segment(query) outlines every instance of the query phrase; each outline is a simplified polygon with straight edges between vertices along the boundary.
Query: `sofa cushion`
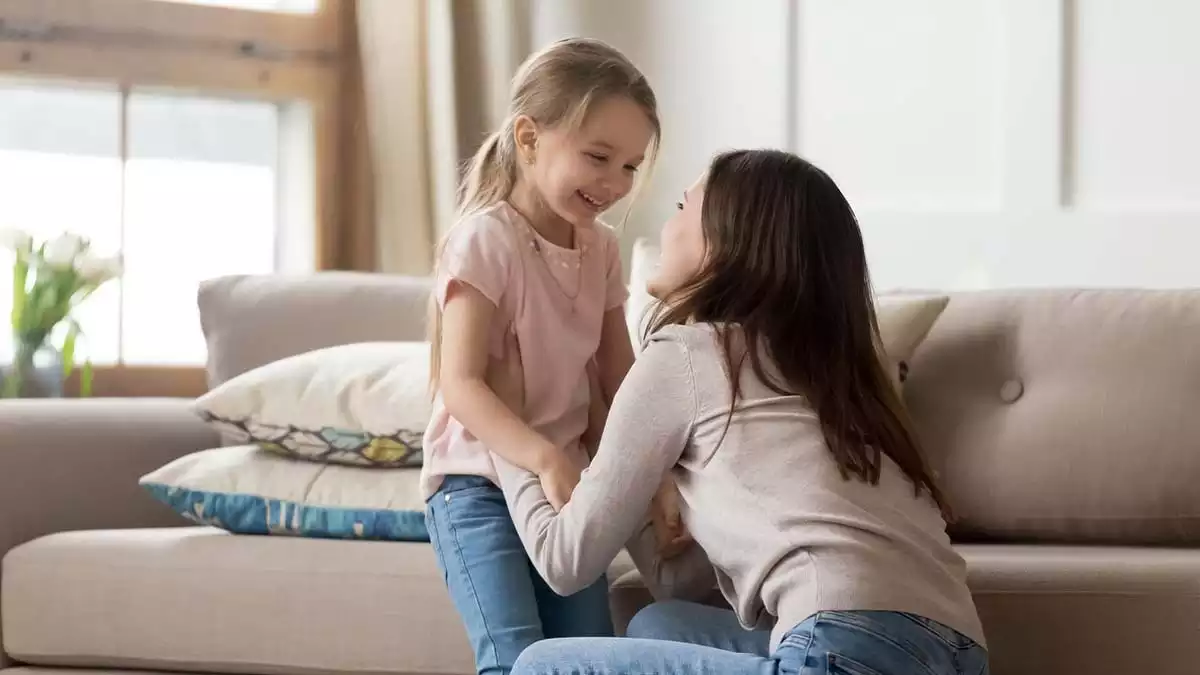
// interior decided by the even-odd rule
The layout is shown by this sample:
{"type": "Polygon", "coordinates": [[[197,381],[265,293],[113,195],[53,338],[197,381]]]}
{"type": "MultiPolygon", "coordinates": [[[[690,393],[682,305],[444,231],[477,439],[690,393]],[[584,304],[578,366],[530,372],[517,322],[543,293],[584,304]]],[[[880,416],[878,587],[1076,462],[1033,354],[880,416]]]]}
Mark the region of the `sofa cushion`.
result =
{"type": "MultiPolygon", "coordinates": [[[[329,540],[233,535],[212,528],[183,528],[79,532],[50,535],[14,549],[4,558],[0,603],[5,651],[21,662],[43,666],[153,669],[274,675],[285,673],[392,673],[408,675],[473,674],[472,653],[428,544],[329,540]]],[[[630,569],[624,556],[615,562],[609,578],[615,578],[630,569]]]]}
{"type": "Polygon", "coordinates": [[[1153,673],[1157,675],[1194,675],[1200,663],[1200,643],[1196,640],[1200,619],[1200,551],[1145,548],[1035,545],[965,545],[958,548],[968,564],[968,581],[987,636],[991,671],[997,675],[1058,675],[1080,673],[1153,673]]]}
{"type": "Polygon", "coordinates": [[[952,532],[959,540],[1007,540],[1139,544],[1200,544],[1200,415],[1195,412],[1200,393],[1200,291],[1060,290],[1056,291],[996,291],[955,295],[915,355],[905,393],[916,426],[959,519],[952,532]]]}
{"type": "Polygon", "coordinates": [[[361,342],[424,340],[430,283],[428,279],[345,272],[326,272],[309,275],[242,275],[217,278],[201,283],[198,296],[200,319],[207,346],[209,384],[213,387],[249,370],[286,357],[325,347],[361,342]]]}
{"type": "Polygon", "coordinates": [[[429,541],[418,470],[383,470],[295,461],[250,445],[204,450],[182,457],[142,477],[139,481],[153,496],[189,521],[241,534],[397,541],[429,541]]]}
{"type": "Polygon", "coordinates": [[[428,544],[343,541],[233,535],[209,527],[65,533],[37,540],[11,551],[3,565],[2,611],[5,649],[14,659],[37,665],[235,672],[239,673],[344,672],[433,674],[473,672],[471,653],[428,544]]]}

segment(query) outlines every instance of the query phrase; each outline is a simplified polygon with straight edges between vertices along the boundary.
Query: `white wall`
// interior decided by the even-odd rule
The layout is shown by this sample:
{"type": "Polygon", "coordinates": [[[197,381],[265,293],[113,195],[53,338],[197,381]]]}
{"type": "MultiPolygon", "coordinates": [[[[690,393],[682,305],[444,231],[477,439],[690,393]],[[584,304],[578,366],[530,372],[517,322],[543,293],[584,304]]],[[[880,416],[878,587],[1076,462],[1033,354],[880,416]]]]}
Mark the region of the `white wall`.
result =
{"type": "Polygon", "coordinates": [[[648,191],[638,200],[626,238],[655,233],[683,188],[700,172],[713,152],[735,146],[776,146],[796,151],[828,170],[845,190],[862,221],[877,287],[973,288],[1039,286],[1200,286],[1200,131],[1200,3],[1190,0],[828,0],[534,0],[532,36],[535,45],[570,33],[600,37],[626,51],[644,69],[659,94],[666,135],[661,159],[648,191]]]}

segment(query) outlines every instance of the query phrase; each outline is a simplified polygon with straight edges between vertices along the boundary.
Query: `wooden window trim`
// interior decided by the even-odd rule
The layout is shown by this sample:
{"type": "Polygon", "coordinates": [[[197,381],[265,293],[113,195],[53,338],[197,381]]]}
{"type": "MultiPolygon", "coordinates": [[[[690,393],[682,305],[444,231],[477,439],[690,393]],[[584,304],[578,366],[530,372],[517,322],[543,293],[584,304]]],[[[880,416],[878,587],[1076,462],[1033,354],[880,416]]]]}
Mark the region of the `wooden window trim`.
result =
{"type": "MultiPolygon", "coordinates": [[[[203,95],[306,101],[311,107],[314,121],[316,248],[317,269],[331,268],[335,263],[335,233],[343,211],[337,182],[342,150],[345,64],[343,49],[352,15],[347,0],[323,0],[314,14],[280,13],[152,0],[0,0],[0,76],[13,75],[37,78],[101,82],[139,88],[161,87],[203,95]]],[[[93,397],[195,397],[208,390],[204,367],[174,367],[121,364],[94,367],[93,397]]],[[[77,374],[66,383],[66,395],[79,395],[77,374]]]]}
{"type": "MultiPolygon", "coordinates": [[[[92,397],[171,397],[194,398],[208,391],[206,370],[202,367],[183,367],[118,365],[94,367],[92,397]]],[[[79,377],[77,372],[65,382],[65,395],[72,397],[79,396],[79,377]]]]}
{"type": "Polygon", "coordinates": [[[316,13],[304,14],[274,12],[153,0],[1,0],[0,11],[7,23],[39,29],[85,30],[91,33],[116,35],[136,33],[148,39],[159,38],[180,42],[205,42],[216,48],[226,45],[262,44],[268,35],[271,50],[337,53],[341,38],[342,0],[322,0],[316,13]]]}

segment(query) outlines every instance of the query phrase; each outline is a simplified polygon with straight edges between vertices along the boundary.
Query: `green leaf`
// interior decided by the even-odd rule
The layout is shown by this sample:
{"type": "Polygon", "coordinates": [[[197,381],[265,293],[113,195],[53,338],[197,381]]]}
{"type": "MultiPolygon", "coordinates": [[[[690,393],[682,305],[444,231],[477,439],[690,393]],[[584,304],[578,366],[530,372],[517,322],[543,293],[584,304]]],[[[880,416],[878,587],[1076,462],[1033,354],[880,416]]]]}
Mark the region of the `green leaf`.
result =
{"type": "Polygon", "coordinates": [[[85,360],[81,368],[79,392],[81,397],[89,397],[92,395],[93,381],[93,372],[91,360],[85,360]]]}
{"type": "Polygon", "coordinates": [[[27,291],[26,286],[29,268],[29,262],[25,256],[18,255],[13,266],[13,293],[11,315],[11,330],[15,332],[20,329],[23,313],[25,308],[27,291]]]}
{"type": "Polygon", "coordinates": [[[63,344],[61,352],[61,356],[64,379],[70,377],[75,367],[75,357],[76,343],[80,332],[78,323],[72,320],[69,325],[63,344]]]}

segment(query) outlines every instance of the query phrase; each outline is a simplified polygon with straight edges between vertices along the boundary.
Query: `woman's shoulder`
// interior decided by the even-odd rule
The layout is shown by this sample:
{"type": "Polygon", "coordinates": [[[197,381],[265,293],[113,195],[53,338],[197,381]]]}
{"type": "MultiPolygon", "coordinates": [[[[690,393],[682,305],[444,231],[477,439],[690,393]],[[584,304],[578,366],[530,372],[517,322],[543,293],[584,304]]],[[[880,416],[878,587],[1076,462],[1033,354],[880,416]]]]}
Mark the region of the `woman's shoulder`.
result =
{"type": "Polygon", "coordinates": [[[658,344],[674,344],[691,354],[698,353],[715,353],[719,348],[719,335],[717,327],[713,324],[707,323],[694,323],[690,324],[670,325],[658,329],[645,340],[645,348],[658,344]]]}

